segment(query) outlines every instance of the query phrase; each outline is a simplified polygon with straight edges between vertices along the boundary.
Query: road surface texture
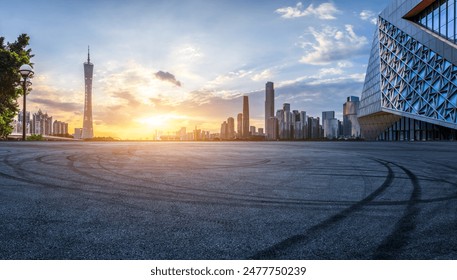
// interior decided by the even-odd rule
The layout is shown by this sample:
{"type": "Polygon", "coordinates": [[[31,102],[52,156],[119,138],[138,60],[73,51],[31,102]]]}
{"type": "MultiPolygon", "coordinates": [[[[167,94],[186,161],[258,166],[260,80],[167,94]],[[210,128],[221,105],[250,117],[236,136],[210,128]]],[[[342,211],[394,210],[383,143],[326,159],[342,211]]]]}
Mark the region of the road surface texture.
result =
{"type": "Polygon", "coordinates": [[[314,143],[308,142],[159,143],[0,142],[0,259],[287,259],[457,259],[457,143],[447,142],[407,143],[341,142],[314,143]]]}

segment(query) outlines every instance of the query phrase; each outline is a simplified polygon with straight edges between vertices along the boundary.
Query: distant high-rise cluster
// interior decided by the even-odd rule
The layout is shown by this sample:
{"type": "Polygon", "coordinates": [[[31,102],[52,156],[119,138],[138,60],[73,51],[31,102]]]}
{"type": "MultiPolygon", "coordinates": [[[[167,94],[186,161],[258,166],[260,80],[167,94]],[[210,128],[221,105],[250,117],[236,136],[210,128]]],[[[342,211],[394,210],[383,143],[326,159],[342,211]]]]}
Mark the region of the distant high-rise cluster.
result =
{"type": "Polygon", "coordinates": [[[326,111],[322,112],[322,118],[309,116],[307,115],[306,111],[291,110],[291,103],[283,103],[282,108],[276,111],[274,116],[275,100],[275,91],[273,82],[267,82],[265,88],[265,130],[251,125],[249,116],[250,112],[248,96],[243,96],[241,100],[242,113],[237,114],[236,123],[234,117],[229,117],[221,123],[219,133],[212,133],[195,128],[193,132],[186,132],[185,126],[175,133],[164,135],[156,132],[155,140],[181,141],[205,141],[222,140],[226,141],[241,140],[253,140],[260,141],[264,140],[273,141],[279,140],[290,141],[347,139],[354,139],[360,137],[360,128],[357,117],[359,98],[352,96],[348,97],[346,102],[343,106],[343,122],[337,119],[335,111],[326,111]]]}
{"type": "MultiPolygon", "coordinates": [[[[41,109],[39,109],[38,112],[31,115],[30,112],[26,112],[26,134],[32,134],[50,136],[54,135],[57,136],[68,136],[68,123],[62,122],[57,120],[53,121],[53,117],[47,114],[48,113],[43,113],[41,109]]],[[[23,112],[19,111],[17,120],[13,121],[13,134],[18,134],[22,133],[23,121],[23,112]]]]}
{"type": "Polygon", "coordinates": [[[156,131],[155,136],[152,140],[169,141],[204,141],[215,140],[220,134],[211,134],[210,131],[206,131],[195,127],[193,131],[187,131],[187,127],[183,127],[174,133],[165,133],[165,134],[161,131],[156,131]]]}
{"type": "Polygon", "coordinates": [[[264,137],[263,128],[258,128],[258,132],[256,127],[250,125],[249,110],[249,96],[243,96],[242,101],[242,105],[243,113],[239,113],[237,116],[237,120],[236,131],[235,130],[235,122],[234,118],[230,117],[225,121],[221,124],[221,128],[220,133],[218,138],[221,140],[258,140],[264,137]]]}
{"type": "Polygon", "coordinates": [[[282,109],[276,110],[276,116],[273,116],[272,111],[274,108],[275,92],[273,82],[267,82],[265,93],[265,114],[266,140],[302,140],[325,139],[335,139],[344,137],[347,138],[355,138],[360,136],[360,128],[357,121],[357,115],[358,101],[355,96],[349,98],[343,109],[345,117],[343,121],[351,131],[349,135],[344,135],[343,130],[343,123],[335,117],[335,111],[328,111],[322,112],[322,125],[319,117],[315,117],[307,116],[306,111],[292,110],[290,103],[284,103],[282,109]]]}
{"type": "Polygon", "coordinates": [[[249,101],[248,96],[243,96],[243,113],[239,113],[237,117],[237,129],[236,133],[232,133],[233,123],[231,118],[221,124],[220,135],[221,140],[245,139],[266,140],[273,141],[278,140],[293,141],[326,139],[343,139],[356,138],[360,136],[360,128],[357,119],[358,98],[351,96],[343,106],[343,122],[337,119],[334,111],[326,111],[322,112],[322,118],[308,116],[306,111],[291,110],[291,103],[283,103],[282,108],[277,110],[274,115],[275,101],[275,91],[273,82],[267,82],[265,86],[265,130],[262,128],[257,129],[253,126],[249,126],[249,101]],[[345,128],[350,132],[344,133],[345,128]]]}
{"type": "Polygon", "coordinates": [[[274,82],[267,82],[265,92],[265,116],[266,138],[268,140],[293,140],[316,139],[321,138],[321,134],[322,128],[319,124],[319,118],[315,119],[307,116],[305,111],[301,111],[295,110],[291,111],[291,107],[289,103],[284,103],[282,109],[276,110],[276,116],[274,116],[275,98],[274,82]]]}

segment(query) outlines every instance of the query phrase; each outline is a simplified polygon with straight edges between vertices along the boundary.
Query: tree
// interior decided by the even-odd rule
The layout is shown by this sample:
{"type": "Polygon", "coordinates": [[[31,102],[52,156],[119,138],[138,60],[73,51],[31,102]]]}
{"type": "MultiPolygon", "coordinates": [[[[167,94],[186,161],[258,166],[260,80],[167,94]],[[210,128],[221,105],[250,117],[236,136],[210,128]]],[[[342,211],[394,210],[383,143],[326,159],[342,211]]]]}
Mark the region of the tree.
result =
{"type": "Polygon", "coordinates": [[[11,124],[15,115],[19,112],[19,107],[17,103],[17,99],[24,94],[22,88],[18,86],[21,78],[18,69],[24,64],[31,64],[30,59],[35,55],[31,54],[32,49],[27,49],[30,38],[27,34],[21,34],[15,42],[5,44],[5,38],[0,36],[0,139],[6,138],[12,131],[11,124]]]}

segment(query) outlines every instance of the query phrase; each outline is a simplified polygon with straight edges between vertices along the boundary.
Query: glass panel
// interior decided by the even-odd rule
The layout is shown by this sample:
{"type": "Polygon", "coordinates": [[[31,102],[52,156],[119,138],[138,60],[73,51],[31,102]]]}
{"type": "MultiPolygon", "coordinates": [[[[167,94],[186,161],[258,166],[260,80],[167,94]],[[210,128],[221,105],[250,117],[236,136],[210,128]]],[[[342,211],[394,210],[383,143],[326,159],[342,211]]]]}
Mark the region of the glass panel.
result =
{"type": "Polygon", "coordinates": [[[433,30],[437,32],[439,32],[439,7],[438,7],[434,10],[433,15],[433,30]]]}
{"type": "Polygon", "coordinates": [[[454,0],[450,0],[452,1],[449,1],[448,12],[448,22],[452,20],[455,20],[455,9],[454,0]]]}
{"type": "Polygon", "coordinates": [[[447,30],[446,26],[447,22],[447,1],[444,1],[442,5],[440,7],[440,34],[441,34],[445,37],[447,37],[447,30]]]}
{"type": "Polygon", "coordinates": [[[455,21],[453,20],[449,22],[447,26],[448,32],[448,37],[450,40],[454,40],[455,36],[455,30],[454,25],[455,21]]]}
{"type": "Polygon", "coordinates": [[[445,1],[440,7],[440,24],[441,26],[445,24],[447,20],[446,17],[446,13],[447,9],[446,7],[447,1],[445,1]]]}
{"type": "Polygon", "coordinates": [[[426,15],[424,15],[420,20],[420,24],[424,26],[426,26],[427,21],[426,20],[426,15]]]}
{"type": "Polygon", "coordinates": [[[430,28],[431,30],[432,28],[432,13],[428,13],[430,14],[427,14],[426,19],[426,27],[430,28]]]}

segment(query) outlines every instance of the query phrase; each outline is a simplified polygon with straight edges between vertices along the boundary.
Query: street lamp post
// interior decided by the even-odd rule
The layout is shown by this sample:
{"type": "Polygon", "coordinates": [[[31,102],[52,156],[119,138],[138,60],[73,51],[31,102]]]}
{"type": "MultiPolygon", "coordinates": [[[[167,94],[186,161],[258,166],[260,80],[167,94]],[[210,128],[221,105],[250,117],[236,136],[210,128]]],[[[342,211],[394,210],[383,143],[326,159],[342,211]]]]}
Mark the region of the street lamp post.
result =
{"type": "Polygon", "coordinates": [[[23,79],[22,78],[23,98],[23,131],[22,140],[25,141],[26,139],[26,101],[27,85],[28,79],[34,73],[31,66],[27,64],[25,64],[20,67],[19,71],[23,79]]]}

